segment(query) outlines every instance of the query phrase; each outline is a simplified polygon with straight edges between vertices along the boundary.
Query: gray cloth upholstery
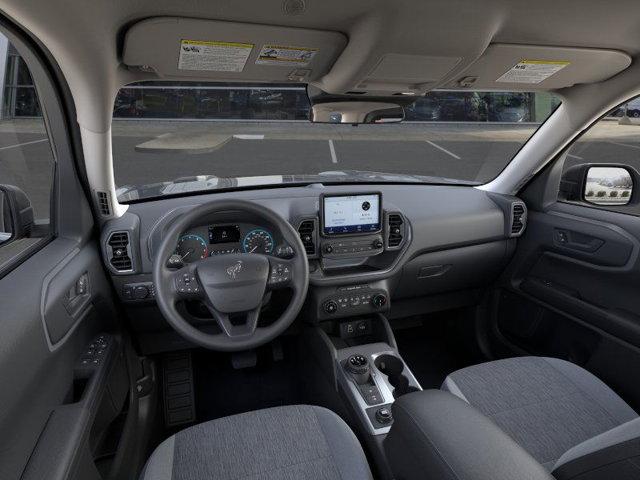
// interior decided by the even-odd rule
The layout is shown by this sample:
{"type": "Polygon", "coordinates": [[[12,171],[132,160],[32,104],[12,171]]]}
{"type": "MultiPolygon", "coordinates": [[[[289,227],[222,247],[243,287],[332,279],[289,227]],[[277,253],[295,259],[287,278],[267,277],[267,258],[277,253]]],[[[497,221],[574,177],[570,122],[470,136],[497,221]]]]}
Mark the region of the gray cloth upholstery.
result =
{"type": "Polygon", "coordinates": [[[553,469],[553,476],[560,480],[583,478],[604,478],[609,479],[640,478],[640,418],[637,418],[579,444],[564,453],[556,463],[553,469]]]}
{"type": "Polygon", "coordinates": [[[384,447],[390,467],[396,479],[407,480],[437,479],[442,480],[513,480],[517,479],[536,480],[553,480],[550,474],[520,446],[483,414],[453,394],[437,390],[425,390],[400,396],[392,406],[394,421],[389,433],[384,441],[384,447]]]}
{"type": "Polygon", "coordinates": [[[557,359],[538,357],[521,357],[490,362],[466,368],[453,373],[445,381],[442,388],[460,397],[489,417],[514,440],[550,471],[566,451],[579,444],[638,417],[636,413],[617,395],[601,381],[585,370],[569,362],[557,359]]]}
{"type": "Polygon", "coordinates": [[[159,446],[150,458],[142,475],[142,480],[247,480],[260,479],[367,480],[372,478],[364,453],[356,437],[346,424],[334,413],[324,408],[312,406],[289,406],[266,409],[223,418],[190,427],[169,438],[159,446]]]}

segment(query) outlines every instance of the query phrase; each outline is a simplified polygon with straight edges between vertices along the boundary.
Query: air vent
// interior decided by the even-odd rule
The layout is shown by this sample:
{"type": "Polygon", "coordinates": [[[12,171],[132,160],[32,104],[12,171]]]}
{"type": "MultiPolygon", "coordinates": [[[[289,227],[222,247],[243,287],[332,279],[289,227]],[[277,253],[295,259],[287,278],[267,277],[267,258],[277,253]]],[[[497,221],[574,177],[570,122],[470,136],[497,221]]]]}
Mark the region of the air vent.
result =
{"type": "Polygon", "coordinates": [[[129,248],[130,241],[128,232],[114,232],[109,236],[107,249],[110,263],[117,272],[125,272],[132,271],[133,266],[129,248]]]}
{"type": "Polygon", "coordinates": [[[387,216],[388,229],[388,233],[387,244],[389,248],[393,248],[398,247],[402,244],[404,237],[404,221],[402,215],[396,213],[392,213],[387,216]]]}
{"type": "Polygon", "coordinates": [[[512,236],[516,236],[520,235],[524,231],[526,224],[526,208],[524,204],[520,203],[514,203],[512,206],[512,217],[511,232],[512,236]]]}
{"type": "Polygon", "coordinates": [[[97,194],[98,207],[100,212],[103,216],[110,216],[111,214],[110,207],[109,198],[107,193],[102,191],[98,191],[97,194]]]}
{"type": "Polygon", "coordinates": [[[315,237],[315,220],[306,220],[301,222],[298,228],[298,231],[306,252],[308,256],[312,256],[316,254],[315,237]]]}

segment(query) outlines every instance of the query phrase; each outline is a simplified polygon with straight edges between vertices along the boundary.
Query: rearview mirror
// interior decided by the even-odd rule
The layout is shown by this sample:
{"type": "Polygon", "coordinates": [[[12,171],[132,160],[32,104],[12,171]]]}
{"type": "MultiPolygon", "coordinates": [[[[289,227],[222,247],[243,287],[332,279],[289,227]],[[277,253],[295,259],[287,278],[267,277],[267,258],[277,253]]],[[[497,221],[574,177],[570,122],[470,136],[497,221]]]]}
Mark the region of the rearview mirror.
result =
{"type": "Polygon", "coordinates": [[[584,198],[587,202],[598,205],[625,205],[630,202],[633,189],[633,180],[629,171],[621,167],[615,167],[597,166],[588,169],[584,189],[584,198]]]}
{"type": "Polygon", "coordinates": [[[331,102],[317,103],[312,106],[311,113],[311,121],[315,123],[358,124],[393,123],[401,122],[405,116],[403,107],[399,105],[392,103],[369,101],[333,101],[331,102]]]}
{"type": "Polygon", "coordinates": [[[18,187],[11,185],[0,185],[0,245],[15,239],[25,238],[30,236],[34,221],[34,212],[30,201],[26,194],[18,187]]]}

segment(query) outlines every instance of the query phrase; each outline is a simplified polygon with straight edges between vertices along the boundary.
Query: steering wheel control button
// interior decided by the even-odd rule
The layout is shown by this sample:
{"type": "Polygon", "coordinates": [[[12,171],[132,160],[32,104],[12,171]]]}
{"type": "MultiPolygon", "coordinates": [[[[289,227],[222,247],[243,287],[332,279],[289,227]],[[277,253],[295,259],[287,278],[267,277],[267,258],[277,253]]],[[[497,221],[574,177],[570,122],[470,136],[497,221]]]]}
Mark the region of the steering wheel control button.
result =
{"type": "Polygon", "coordinates": [[[200,294],[200,288],[195,276],[193,273],[185,273],[176,277],[176,290],[180,293],[188,295],[191,294],[200,294]]]}
{"type": "Polygon", "coordinates": [[[291,268],[289,265],[281,263],[274,263],[271,267],[269,279],[269,285],[276,286],[285,284],[291,280],[291,268]]]}

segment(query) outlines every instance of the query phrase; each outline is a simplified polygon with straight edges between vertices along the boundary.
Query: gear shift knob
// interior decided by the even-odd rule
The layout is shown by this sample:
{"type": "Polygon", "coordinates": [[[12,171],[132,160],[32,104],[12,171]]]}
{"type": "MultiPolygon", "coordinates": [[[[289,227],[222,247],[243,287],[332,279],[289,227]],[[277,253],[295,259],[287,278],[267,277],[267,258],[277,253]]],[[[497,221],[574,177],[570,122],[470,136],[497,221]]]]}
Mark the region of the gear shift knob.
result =
{"type": "Polygon", "coordinates": [[[355,354],[347,358],[345,364],[345,368],[353,377],[357,384],[363,384],[367,383],[370,377],[370,366],[367,358],[363,355],[359,354],[355,354]]]}

